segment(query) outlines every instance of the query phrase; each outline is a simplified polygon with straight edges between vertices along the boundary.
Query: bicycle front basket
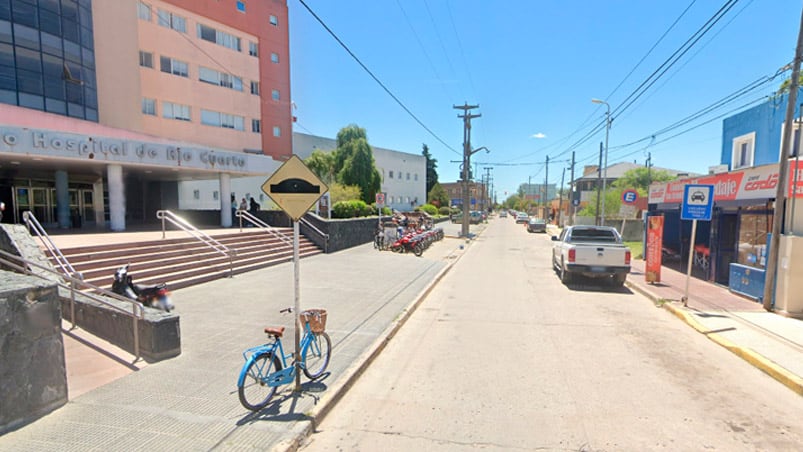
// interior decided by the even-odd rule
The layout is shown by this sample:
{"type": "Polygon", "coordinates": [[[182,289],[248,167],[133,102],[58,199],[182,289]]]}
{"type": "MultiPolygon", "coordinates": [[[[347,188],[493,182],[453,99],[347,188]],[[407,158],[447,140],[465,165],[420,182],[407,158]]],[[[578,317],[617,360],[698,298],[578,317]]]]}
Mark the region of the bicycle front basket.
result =
{"type": "Polygon", "coordinates": [[[311,331],[314,333],[321,333],[325,331],[327,312],[325,309],[309,309],[300,313],[300,320],[304,323],[309,323],[311,331]]]}

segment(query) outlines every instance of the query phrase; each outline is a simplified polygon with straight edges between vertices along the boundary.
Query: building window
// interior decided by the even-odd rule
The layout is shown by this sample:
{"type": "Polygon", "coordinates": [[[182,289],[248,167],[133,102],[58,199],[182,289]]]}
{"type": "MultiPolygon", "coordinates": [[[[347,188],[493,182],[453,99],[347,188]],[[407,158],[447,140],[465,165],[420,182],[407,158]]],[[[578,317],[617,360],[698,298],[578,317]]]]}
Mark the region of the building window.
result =
{"type": "Polygon", "coordinates": [[[138,15],[139,19],[147,21],[151,21],[151,6],[143,2],[139,2],[138,7],[138,15]]]}
{"type": "Polygon", "coordinates": [[[173,59],[169,57],[161,56],[160,59],[160,63],[161,71],[166,73],[170,73],[176,75],[184,77],[188,77],[188,64],[182,61],[173,59]]]}
{"type": "Polygon", "coordinates": [[[155,116],[156,114],[156,102],[154,99],[144,98],[142,100],[142,112],[143,114],[155,116]]]}
{"type": "Polygon", "coordinates": [[[153,68],[153,54],[150,52],[139,51],[139,56],[140,66],[144,67],[153,68]]]}
{"type": "Polygon", "coordinates": [[[157,14],[158,20],[158,25],[165,27],[181,32],[186,33],[186,19],[183,17],[161,9],[159,9],[157,14]]]}
{"type": "Polygon", "coordinates": [[[251,81],[250,84],[250,90],[251,94],[255,95],[259,95],[260,94],[259,83],[258,81],[251,81]]]}
{"type": "Polygon", "coordinates": [[[241,42],[240,38],[230,34],[199,23],[197,26],[197,33],[199,38],[237,51],[241,51],[241,42]]]}
{"type": "Polygon", "coordinates": [[[193,192],[193,197],[195,200],[199,200],[200,198],[200,191],[199,189],[195,189],[193,192]]]}
{"type": "Polygon", "coordinates": [[[244,1],[237,0],[236,7],[239,12],[245,13],[246,11],[246,6],[244,1]]]}
{"type": "Polygon", "coordinates": [[[408,173],[410,172],[406,173],[406,180],[408,180],[409,182],[410,178],[410,173],[408,173]]]}
{"type": "Polygon", "coordinates": [[[244,129],[244,117],[201,109],[201,122],[202,124],[211,126],[232,129],[243,131],[244,129]]]}
{"type": "Polygon", "coordinates": [[[258,57],[259,54],[258,49],[258,44],[254,42],[249,42],[249,55],[252,56],[258,57]]]}
{"type": "Polygon", "coordinates": [[[389,174],[389,179],[393,179],[394,175],[394,173],[391,169],[391,171],[389,171],[388,176],[389,174]]]}
{"type": "Polygon", "coordinates": [[[251,124],[252,122],[252,132],[256,133],[260,133],[261,131],[261,121],[257,119],[252,119],[251,124]]]}
{"type": "Polygon", "coordinates": [[[755,132],[752,132],[733,139],[733,147],[731,165],[731,169],[733,170],[744,167],[753,167],[754,157],[755,132]]]}
{"type": "Polygon", "coordinates": [[[279,56],[277,53],[273,52],[271,54],[271,61],[274,63],[279,63],[279,56]]]}
{"type": "Polygon", "coordinates": [[[243,91],[243,83],[241,78],[230,74],[219,72],[213,69],[202,67],[199,67],[199,79],[200,81],[228,88],[238,91],[243,91]]]}
{"type": "Polygon", "coordinates": [[[276,137],[280,137],[281,135],[281,130],[279,126],[274,126],[273,129],[273,136],[276,137]]]}
{"type": "Polygon", "coordinates": [[[275,89],[273,89],[271,95],[272,99],[275,101],[279,101],[280,99],[280,94],[279,90],[275,89]]]}
{"type": "Polygon", "coordinates": [[[219,199],[219,193],[216,189],[214,192],[213,190],[213,199],[214,201],[218,201],[219,199]]]}
{"type": "Polygon", "coordinates": [[[188,105],[176,104],[169,102],[162,102],[163,112],[163,117],[167,119],[173,119],[187,121],[191,121],[190,108],[188,105]]]}
{"type": "Polygon", "coordinates": [[[414,181],[418,181],[418,175],[416,172],[414,175],[414,181]]]}
{"type": "Polygon", "coordinates": [[[270,15],[269,17],[269,21],[271,25],[276,26],[278,26],[278,20],[277,16],[273,15],[270,15]]]}
{"type": "MultiPolygon", "coordinates": [[[[801,138],[803,138],[803,133],[801,132],[803,129],[803,118],[799,118],[794,122],[794,126],[792,134],[792,139],[791,148],[788,156],[789,158],[796,157],[800,155],[801,142],[801,138]]],[[[779,161],[783,151],[783,141],[781,138],[780,143],[781,146],[779,150],[779,161]]],[[[785,128],[785,122],[781,127],[781,136],[782,138],[785,128]]]]}

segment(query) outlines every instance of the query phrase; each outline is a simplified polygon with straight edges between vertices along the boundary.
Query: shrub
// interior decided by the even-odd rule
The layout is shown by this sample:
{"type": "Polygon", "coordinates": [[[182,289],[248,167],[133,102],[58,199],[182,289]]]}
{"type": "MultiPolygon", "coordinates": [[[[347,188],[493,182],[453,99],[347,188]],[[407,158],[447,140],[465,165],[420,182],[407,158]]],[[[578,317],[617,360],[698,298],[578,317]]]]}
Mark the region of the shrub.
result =
{"type": "Polygon", "coordinates": [[[367,207],[363,201],[359,200],[351,200],[347,201],[340,201],[334,204],[332,210],[334,218],[351,218],[360,216],[367,207]]]}
{"type": "Polygon", "coordinates": [[[421,206],[420,205],[420,210],[432,216],[437,215],[438,211],[437,207],[431,204],[425,204],[421,206]]]}
{"type": "Polygon", "coordinates": [[[438,213],[441,215],[447,216],[451,214],[451,208],[446,206],[445,206],[438,208],[438,213]]]}

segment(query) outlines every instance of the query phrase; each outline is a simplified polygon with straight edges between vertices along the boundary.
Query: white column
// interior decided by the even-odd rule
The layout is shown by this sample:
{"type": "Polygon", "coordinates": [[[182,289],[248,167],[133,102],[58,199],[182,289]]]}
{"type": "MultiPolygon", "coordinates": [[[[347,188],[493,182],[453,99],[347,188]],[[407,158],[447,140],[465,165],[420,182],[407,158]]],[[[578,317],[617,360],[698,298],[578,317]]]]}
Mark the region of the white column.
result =
{"type": "Polygon", "coordinates": [[[225,173],[219,173],[219,185],[221,216],[221,227],[231,227],[233,222],[232,211],[232,202],[230,197],[231,189],[231,178],[229,174],[225,173]]]}
{"type": "Polygon", "coordinates": [[[121,231],[125,230],[125,215],[126,209],[122,165],[109,165],[107,169],[108,188],[109,198],[110,224],[111,231],[121,231]]]}
{"type": "Polygon", "coordinates": [[[71,224],[68,185],[68,175],[66,171],[62,170],[56,170],[55,175],[56,201],[57,219],[58,227],[61,229],[66,229],[70,228],[71,224]]]}
{"type": "Polygon", "coordinates": [[[93,205],[95,218],[94,219],[97,228],[105,229],[105,221],[103,197],[104,188],[103,183],[103,179],[99,177],[93,184],[93,205]]]}

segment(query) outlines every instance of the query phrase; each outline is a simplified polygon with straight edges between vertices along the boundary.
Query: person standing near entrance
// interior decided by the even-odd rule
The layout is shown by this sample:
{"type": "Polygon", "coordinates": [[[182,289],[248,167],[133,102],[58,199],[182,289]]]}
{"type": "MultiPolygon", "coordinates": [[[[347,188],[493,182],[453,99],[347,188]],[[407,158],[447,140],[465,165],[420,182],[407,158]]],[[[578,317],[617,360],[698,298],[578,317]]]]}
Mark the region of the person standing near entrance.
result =
{"type": "Polygon", "coordinates": [[[242,198],[239,206],[239,210],[243,211],[247,211],[248,209],[248,204],[245,198],[242,198]]]}
{"type": "Polygon", "coordinates": [[[250,197],[250,206],[249,211],[252,215],[256,216],[260,208],[259,204],[255,201],[254,197],[250,197]]]}
{"type": "Polygon", "coordinates": [[[5,209],[5,203],[1,201],[0,202],[0,221],[2,221],[3,213],[3,212],[5,209]]]}

